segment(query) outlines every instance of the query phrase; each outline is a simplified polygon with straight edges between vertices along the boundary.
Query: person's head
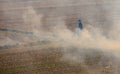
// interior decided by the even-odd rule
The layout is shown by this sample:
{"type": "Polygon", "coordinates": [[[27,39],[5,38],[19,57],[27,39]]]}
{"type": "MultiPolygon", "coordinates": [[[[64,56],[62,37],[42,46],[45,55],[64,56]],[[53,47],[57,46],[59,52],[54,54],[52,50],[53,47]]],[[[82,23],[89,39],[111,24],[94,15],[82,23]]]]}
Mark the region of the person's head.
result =
{"type": "Polygon", "coordinates": [[[78,21],[81,22],[80,18],[78,21]]]}

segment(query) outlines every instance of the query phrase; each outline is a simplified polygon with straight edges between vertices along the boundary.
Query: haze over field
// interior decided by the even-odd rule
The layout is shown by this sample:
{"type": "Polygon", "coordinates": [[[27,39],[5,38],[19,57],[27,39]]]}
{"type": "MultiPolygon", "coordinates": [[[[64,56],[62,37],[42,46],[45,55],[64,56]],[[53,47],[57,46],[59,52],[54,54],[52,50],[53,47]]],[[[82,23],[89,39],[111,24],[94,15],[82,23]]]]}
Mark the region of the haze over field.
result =
{"type": "MultiPolygon", "coordinates": [[[[67,61],[69,63],[80,63],[84,64],[85,62],[85,56],[87,55],[94,56],[98,55],[96,51],[101,52],[105,55],[104,56],[108,56],[111,62],[115,67],[115,69],[117,69],[118,68],[120,56],[120,21],[119,23],[120,17],[119,13],[120,9],[119,7],[120,1],[118,0],[114,1],[114,0],[105,1],[105,0],[58,0],[50,0],[52,1],[44,0],[46,1],[39,0],[35,1],[27,0],[21,1],[23,0],[4,0],[0,10],[0,14],[3,14],[3,17],[2,17],[0,22],[2,23],[0,27],[3,28],[13,29],[18,30],[28,31],[34,33],[31,35],[25,35],[21,34],[20,36],[16,36],[19,34],[14,34],[6,36],[1,37],[2,41],[1,39],[0,45],[3,46],[5,45],[26,44],[30,42],[43,41],[49,41],[54,44],[52,45],[57,45],[60,47],[62,47],[61,51],[63,52],[63,57],[59,59],[67,61]],[[77,28],[77,24],[76,23],[78,19],[81,19],[84,25],[84,29],[82,31],[77,28]],[[114,56],[113,58],[109,56],[114,56]]],[[[99,61],[101,65],[102,63],[100,62],[103,62],[105,58],[103,57],[99,61]]],[[[119,71],[116,70],[115,74],[119,71]]],[[[7,32],[7,34],[11,33],[7,32]]]]}

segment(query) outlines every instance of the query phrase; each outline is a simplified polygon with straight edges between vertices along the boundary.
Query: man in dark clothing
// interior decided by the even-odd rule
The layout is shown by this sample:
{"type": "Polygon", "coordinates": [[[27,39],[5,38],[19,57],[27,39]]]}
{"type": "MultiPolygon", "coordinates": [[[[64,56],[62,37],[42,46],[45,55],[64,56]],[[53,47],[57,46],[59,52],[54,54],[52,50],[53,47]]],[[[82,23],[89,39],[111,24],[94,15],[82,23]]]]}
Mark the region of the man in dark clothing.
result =
{"type": "Polygon", "coordinates": [[[81,21],[82,20],[78,20],[78,26],[80,29],[81,31],[83,29],[83,25],[81,21]]]}

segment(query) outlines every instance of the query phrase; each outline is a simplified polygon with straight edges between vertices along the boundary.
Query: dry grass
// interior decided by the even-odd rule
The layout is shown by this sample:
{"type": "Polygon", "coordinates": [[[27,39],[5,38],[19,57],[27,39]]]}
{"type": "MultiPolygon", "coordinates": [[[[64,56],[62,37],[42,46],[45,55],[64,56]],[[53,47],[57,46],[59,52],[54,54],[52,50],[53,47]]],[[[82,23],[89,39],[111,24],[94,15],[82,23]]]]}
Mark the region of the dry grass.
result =
{"type": "MultiPolygon", "coordinates": [[[[41,49],[41,51],[39,46],[36,46],[36,50],[35,47],[31,48],[30,47],[28,48],[20,48],[16,50],[23,50],[23,49],[27,51],[15,51],[15,49],[11,49],[11,51],[9,50],[10,51],[4,50],[0,51],[0,74],[114,74],[114,69],[112,69],[112,67],[107,68],[103,67],[105,66],[101,67],[98,65],[98,61],[99,61],[101,56],[103,55],[98,53],[100,52],[92,52],[95,53],[99,54],[94,56],[94,57],[91,55],[86,55],[85,64],[88,66],[86,67],[85,65],[78,63],[80,64],[69,64],[69,63],[65,61],[61,61],[60,58],[62,57],[63,53],[61,53],[60,49],[56,48],[57,47],[51,48],[41,49]],[[28,49],[33,49],[31,50],[28,49]]],[[[108,64],[107,62],[106,64],[108,64]]]]}

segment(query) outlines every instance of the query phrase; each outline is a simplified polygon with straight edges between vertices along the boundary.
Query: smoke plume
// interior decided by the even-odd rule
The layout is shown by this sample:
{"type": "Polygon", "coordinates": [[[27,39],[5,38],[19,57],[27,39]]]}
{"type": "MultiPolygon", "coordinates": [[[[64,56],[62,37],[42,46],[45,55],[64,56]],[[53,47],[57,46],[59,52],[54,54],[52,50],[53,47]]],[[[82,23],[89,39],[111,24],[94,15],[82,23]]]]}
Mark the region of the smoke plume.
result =
{"type": "MultiPolygon", "coordinates": [[[[30,39],[32,38],[27,37],[28,40],[24,42],[41,41],[41,40],[44,41],[45,40],[49,41],[55,45],[57,45],[60,47],[62,47],[61,51],[63,52],[63,57],[60,59],[71,63],[81,63],[85,65],[86,67],[86,59],[90,59],[86,57],[94,58],[91,60],[94,61],[93,59],[98,58],[99,58],[98,64],[101,65],[103,61],[104,62],[106,58],[105,57],[109,58],[109,60],[116,66],[117,65],[120,58],[120,54],[119,56],[120,50],[120,38],[119,13],[119,7],[118,1],[109,0],[111,1],[106,1],[100,0],[102,1],[94,0],[89,0],[91,1],[85,0],[60,0],[56,0],[58,1],[52,0],[48,5],[50,4],[51,8],[51,10],[49,10],[49,13],[45,13],[41,11],[39,14],[37,11],[37,9],[34,9],[34,5],[33,3],[33,7],[29,5],[23,14],[23,18],[25,26],[28,25],[28,26],[33,34],[33,37],[35,37],[35,39],[30,39]],[[81,18],[85,23],[84,24],[84,29],[82,30],[76,27],[75,29],[71,30],[67,27],[69,26],[66,22],[66,17],[73,13],[74,13],[77,15],[77,19],[81,18]],[[78,3],[83,3],[87,5],[87,4],[91,4],[91,6],[89,7],[85,7],[84,5],[80,7],[72,7],[67,9],[67,10],[63,8],[64,9],[57,8],[57,7],[70,6],[75,6],[80,4],[78,3]],[[56,13],[59,13],[59,15],[64,15],[62,16],[57,16],[58,14],[56,13]],[[52,9],[52,7],[55,7],[55,8],[52,9]],[[51,17],[56,17],[54,18],[51,17]],[[113,57],[110,56],[115,56],[113,57]]],[[[9,38],[9,40],[11,44],[11,40],[9,38]]],[[[71,25],[75,25],[77,24],[73,24],[71,25]]],[[[27,40],[24,38],[23,36],[24,40],[27,40]]],[[[21,42],[20,40],[19,43],[21,42]]]]}

